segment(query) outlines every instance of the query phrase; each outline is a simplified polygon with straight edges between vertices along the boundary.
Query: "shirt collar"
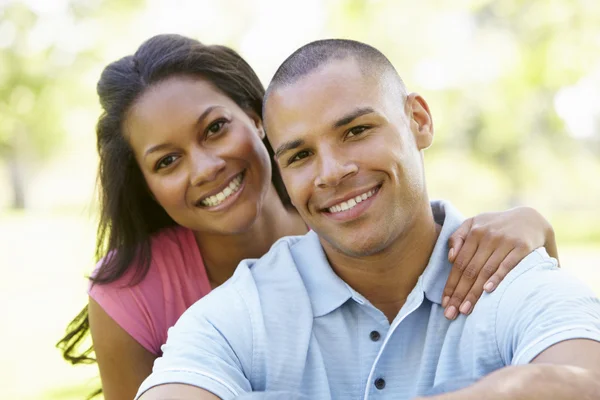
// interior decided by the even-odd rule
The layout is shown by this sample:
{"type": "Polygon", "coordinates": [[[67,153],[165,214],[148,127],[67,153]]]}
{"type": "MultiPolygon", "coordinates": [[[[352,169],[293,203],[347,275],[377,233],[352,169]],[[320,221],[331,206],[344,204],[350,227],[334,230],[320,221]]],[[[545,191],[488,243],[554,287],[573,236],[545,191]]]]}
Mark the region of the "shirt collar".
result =
{"type": "Polygon", "coordinates": [[[423,290],[427,299],[434,303],[441,304],[443,291],[451,270],[452,265],[448,260],[448,252],[449,250],[448,241],[450,237],[458,228],[464,220],[464,218],[457,209],[448,202],[444,201],[432,201],[431,206],[436,223],[442,225],[442,227],[426,268],[421,276],[423,290]]]}
{"type": "Polygon", "coordinates": [[[321,317],[333,311],[338,308],[351,298],[353,294],[349,287],[332,269],[328,261],[320,242],[317,234],[313,231],[309,231],[302,239],[291,248],[292,255],[295,261],[298,270],[306,287],[313,311],[314,317],[321,317]]]}

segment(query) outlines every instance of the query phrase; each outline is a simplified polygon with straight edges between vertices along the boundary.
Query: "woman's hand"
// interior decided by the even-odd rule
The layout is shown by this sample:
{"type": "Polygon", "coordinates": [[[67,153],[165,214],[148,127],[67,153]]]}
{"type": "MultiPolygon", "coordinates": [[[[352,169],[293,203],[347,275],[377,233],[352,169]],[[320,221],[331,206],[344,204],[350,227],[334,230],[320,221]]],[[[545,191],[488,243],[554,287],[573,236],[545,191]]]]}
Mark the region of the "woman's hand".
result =
{"type": "Polygon", "coordinates": [[[512,269],[526,256],[536,248],[544,246],[551,257],[558,259],[557,249],[553,229],[549,222],[537,211],[529,207],[518,207],[506,211],[480,214],[466,220],[449,239],[449,251],[448,258],[453,266],[444,290],[442,300],[446,318],[453,320],[461,313],[469,315],[483,292],[492,292],[512,269]]]}

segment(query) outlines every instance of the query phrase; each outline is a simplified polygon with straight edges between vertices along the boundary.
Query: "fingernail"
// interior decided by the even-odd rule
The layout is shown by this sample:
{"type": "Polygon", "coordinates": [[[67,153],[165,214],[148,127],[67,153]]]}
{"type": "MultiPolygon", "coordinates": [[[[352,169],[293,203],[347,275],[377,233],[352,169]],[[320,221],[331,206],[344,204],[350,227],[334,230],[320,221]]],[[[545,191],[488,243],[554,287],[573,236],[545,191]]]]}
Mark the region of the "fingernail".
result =
{"type": "Polygon", "coordinates": [[[494,287],[494,283],[492,281],[488,281],[484,286],[484,290],[487,292],[489,292],[493,291],[494,287]]]}
{"type": "Polygon", "coordinates": [[[442,307],[445,308],[448,304],[450,300],[450,297],[449,296],[445,296],[442,301],[442,307]]]}
{"type": "Polygon", "coordinates": [[[469,313],[472,306],[471,302],[470,301],[466,301],[461,305],[460,310],[460,312],[466,315],[467,314],[469,313]]]}
{"type": "Polygon", "coordinates": [[[450,306],[445,312],[444,314],[446,318],[450,320],[454,320],[456,317],[457,311],[455,306],[450,306]]]}
{"type": "Polygon", "coordinates": [[[449,255],[448,256],[450,261],[453,260],[454,254],[454,248],[451,248],[449,252],[449,255]]]}

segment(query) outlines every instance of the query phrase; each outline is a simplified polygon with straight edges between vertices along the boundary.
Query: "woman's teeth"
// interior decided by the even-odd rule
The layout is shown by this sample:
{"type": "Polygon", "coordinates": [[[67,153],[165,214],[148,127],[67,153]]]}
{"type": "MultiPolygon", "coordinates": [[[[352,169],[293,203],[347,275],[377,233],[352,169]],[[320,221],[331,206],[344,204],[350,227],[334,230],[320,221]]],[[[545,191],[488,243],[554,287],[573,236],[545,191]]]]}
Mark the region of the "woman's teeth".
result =
{"type": "Polygon", "coordinates": [[[359,203],[366,200],[371,197],[377,192],[377,188],[376,188],[357,196],[349,200],[335,205],[326,210],[331,213],[335,213],[348,210],[353,208],[359,203]]]}
{"type": "Polygon", "coordinates": [[[218,205],[222,203],[226,199],[235,193],[240,189],[243,178],[242,173],[240,173],[234,178],[224,190],[214,195],[212,195],[202,200],[201,200],[200,204],[203,206],[213,207],[218,205]]]}

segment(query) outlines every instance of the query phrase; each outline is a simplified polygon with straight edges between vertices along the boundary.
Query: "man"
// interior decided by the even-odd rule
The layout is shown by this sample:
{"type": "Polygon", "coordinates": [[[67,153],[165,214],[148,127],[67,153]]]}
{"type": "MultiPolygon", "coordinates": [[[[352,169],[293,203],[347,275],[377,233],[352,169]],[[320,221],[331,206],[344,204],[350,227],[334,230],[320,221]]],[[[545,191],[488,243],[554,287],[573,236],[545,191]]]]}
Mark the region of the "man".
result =
{"type": "Polygon", "coordinates": [[[439,395],[439,399],[600,399],[600,303],[590,290],[560,270],[542,248],[531,253],[511,272],[493,293],[484,295],[470,316],[447,321],[440,303],[444,284],[450,270],[447,258],[447,239],[463,220],[448,202],[429,203],[424,177],[423,152],[433,140],[433,123],[427,103],[417,94],[408,94],[395,69],[379,51],[362,43],[344,40],[328,40],[309,43],[290,56],[276,73],[265,96],[264,123],[291,200],[312,231],[305,236],[281,239],[262,259],[242,262],[231,280],[191,307],[172,329],[162,357],[140,389],[141,399],[228,399],[253,391],[271,393],[285,391],[313,399],[413,398],[427,393],[458,389],[461,381],[468,387],[439,395]]]}

